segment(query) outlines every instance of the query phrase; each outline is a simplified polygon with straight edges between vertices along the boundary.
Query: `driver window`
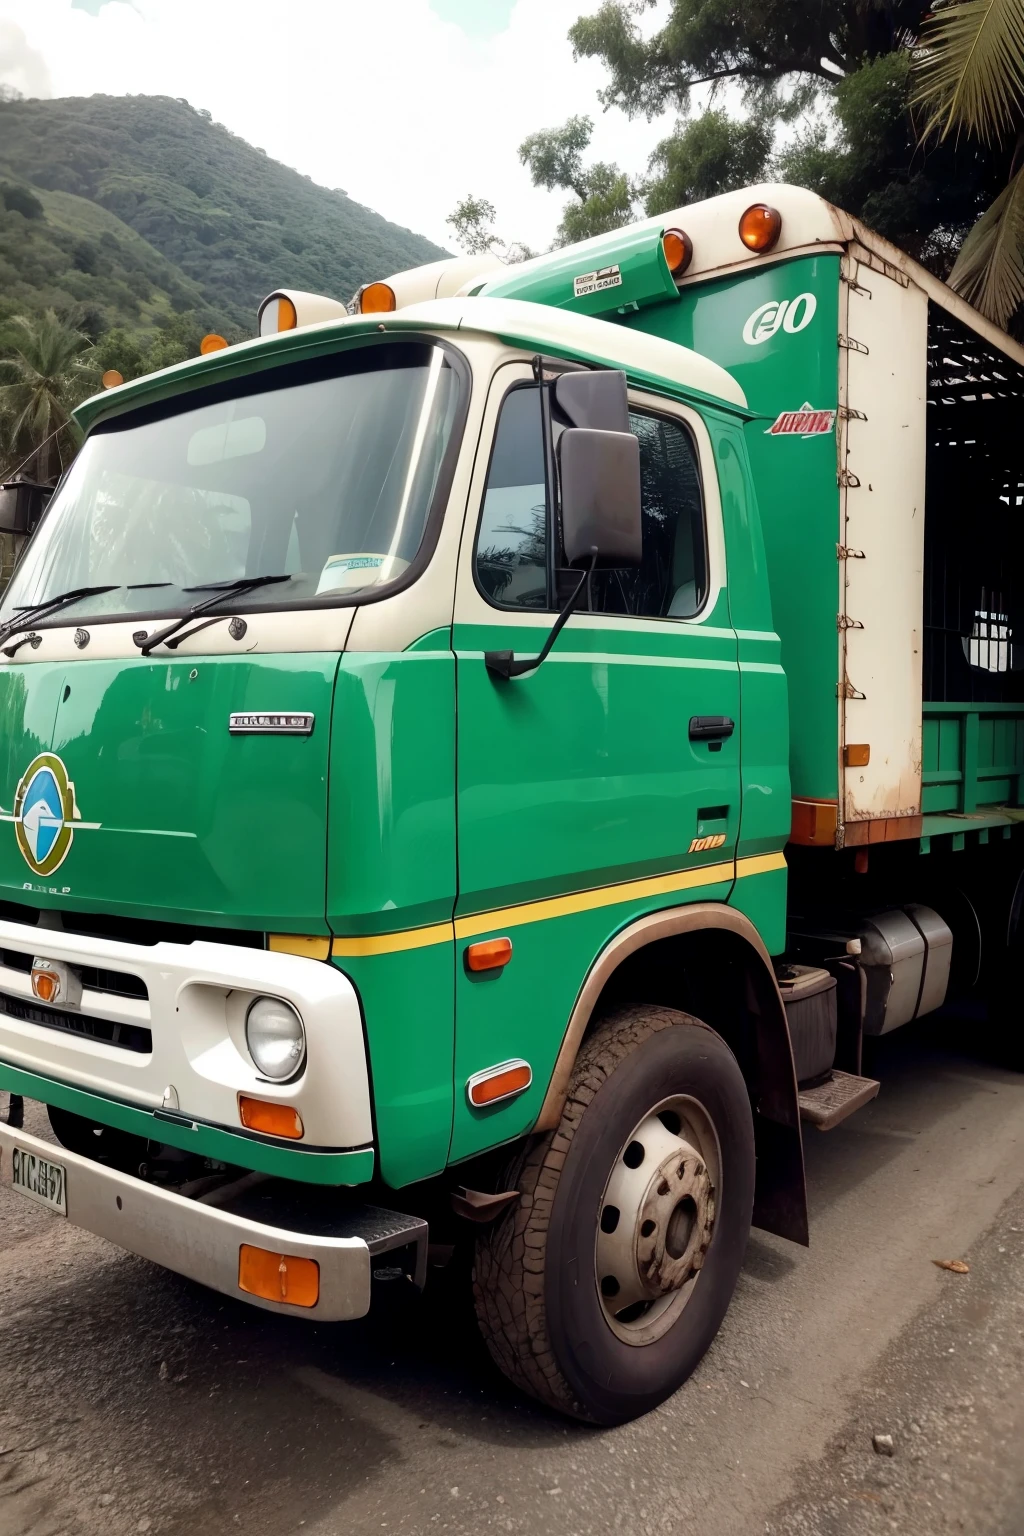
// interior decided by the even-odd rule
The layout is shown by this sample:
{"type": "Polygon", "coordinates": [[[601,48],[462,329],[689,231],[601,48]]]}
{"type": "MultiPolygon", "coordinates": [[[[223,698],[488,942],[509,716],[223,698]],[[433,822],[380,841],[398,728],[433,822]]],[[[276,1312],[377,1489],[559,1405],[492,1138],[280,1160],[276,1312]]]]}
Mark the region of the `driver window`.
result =
{"type": "MultiPolygon", "coordinates": [[[[638,617],[685,618],[696,616],[704,604],[708,586],[704,509],[696,445],[687,427],[679,419],[632,410],[629,427],[639,440],[642,489],[643,558],[639,568],[595,572],[580,607],[582,611],[638,617]]],[[[546,568],[547,541],[544,462],[539,388],[535,385],[515,386],[504,399],[499,416],[478,533],[475,560],[477,582],[487,599],[497,607],[549,611],[546,568]]],[[[567,572],[556,573],[559,594],[566,586],[567,572]]]]}
{"type": "Polygon", "coordinates": [[[630,429],[639,439],[642,489],[642,563],[638,568],[596,572],[591,581],[590,611],[631,616],[685,618],[698,614],[708,593],[704,514],[696,447],[686,426],[677,419],[630,411],[630,429]]]}
{"type": "Polygon", "coordinates": [[[477,582],[487,599],[496,606],[510,608],[547,609],[546,549],[547,545],[545,476],[539,389],[535,384],[512,388],[501,405],[479,527],[475,559],[477,582]]]}

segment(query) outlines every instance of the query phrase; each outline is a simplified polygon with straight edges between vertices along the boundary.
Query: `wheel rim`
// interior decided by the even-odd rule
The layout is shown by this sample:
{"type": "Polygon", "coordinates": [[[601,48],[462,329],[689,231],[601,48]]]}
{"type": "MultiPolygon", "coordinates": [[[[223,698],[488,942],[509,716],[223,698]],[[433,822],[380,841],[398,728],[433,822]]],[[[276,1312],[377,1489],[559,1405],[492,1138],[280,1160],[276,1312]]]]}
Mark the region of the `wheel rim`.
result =
{"type": "Polygon", "coordinates": [[[716,1207],[721,1197],[721,1154],[715,1126],[703,1105],[688,1095],[664,1099],[644,1116],[621,1147],[606,1184],[599,1209],[595,1256],[595,1279],[605,1318],[612,1331],[625,1342],[639,1347],[650,1343],[672,1328],[693,1293],[713,1236],[716,1207]]]}

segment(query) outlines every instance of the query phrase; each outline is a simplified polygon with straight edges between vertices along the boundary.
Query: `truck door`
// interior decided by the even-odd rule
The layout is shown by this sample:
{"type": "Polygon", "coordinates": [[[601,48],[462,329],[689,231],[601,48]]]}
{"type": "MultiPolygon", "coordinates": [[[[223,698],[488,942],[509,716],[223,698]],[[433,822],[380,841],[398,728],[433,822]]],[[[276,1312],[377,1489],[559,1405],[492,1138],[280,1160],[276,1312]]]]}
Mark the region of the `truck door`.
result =
{"type": "Polygon", "coordinates": [[[455,610],[459,892],[456,910],[456,1016],[454,1161],[525,1131],[536,1118],[574,1001],[593,960],[614,933],[643,913],[694,900],[727,900],[732,887],[739,816],[739,681],[736,634],[729,623],[721,513],[708,433],[694,411],[655,397],[631,395],[631,427],[640,439],[645,553],[639,570],[598,572],[590,580],[584,609],[573,614],[544,664],[522,677],[504,681],[487,670],[484,653],[497,649],[535,656],[578,573],[559,571],[558,519],[546,482],[541,383],[524,363],[501,368],[492,381],[460,558],[455,610]],[[468,1100],[469,1079],[509,1060],[529,1063],[533,1084],[515,1097],[478,1109],[468,1100]],[[467,947],[500,936],[512,939],[512,958],[501,968],[470,970],[467,947]]]}

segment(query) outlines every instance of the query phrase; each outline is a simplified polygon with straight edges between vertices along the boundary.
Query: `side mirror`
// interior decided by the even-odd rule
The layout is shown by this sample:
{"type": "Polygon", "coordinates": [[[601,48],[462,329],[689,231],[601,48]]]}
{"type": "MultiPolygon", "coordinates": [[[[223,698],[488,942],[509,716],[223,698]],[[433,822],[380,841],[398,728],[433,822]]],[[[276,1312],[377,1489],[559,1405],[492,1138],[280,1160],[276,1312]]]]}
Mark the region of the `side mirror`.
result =
{"type": "Polygon", "coordinates": [[[638,438],[628,431],[607,431],[575,426],[564,431],[559,442],[563,542],[567,564],[617,568],[639,565],[642,558],[641,482],[638,438]]]}
{"type": "Polygon", "coordinates": [[[629,432],[629,413],[626,374],[619,370],[579,370],[559,375],[554,387],[555,401],[572,427],[623,433],[629,432]]]}
{"type": "Polygon", "coordinates": [[[53,492],[52,487],[31,481],[23,477],[15,477],[0,486],[0,531],[21,534],[31,533],[39,521],[53,492]]]}
{"type": "Polygon", "coordinates": [[[591,571],[599,567],[619,568],[642,563],[641,483],[638,439],[629,430],[628,400],[625,373],[613,370],[579,370],[560,375],[553,386],[556,404],[571,424],[563,431],[558,444],[561,490],[562,538],[567,564],[583,568],[577,586],[565,602],[539,654],[518,659],[512,651],[485,652],[485,665],[493,677],[506,680],[530,674],[543,662],[573,610],[591,571]]]}

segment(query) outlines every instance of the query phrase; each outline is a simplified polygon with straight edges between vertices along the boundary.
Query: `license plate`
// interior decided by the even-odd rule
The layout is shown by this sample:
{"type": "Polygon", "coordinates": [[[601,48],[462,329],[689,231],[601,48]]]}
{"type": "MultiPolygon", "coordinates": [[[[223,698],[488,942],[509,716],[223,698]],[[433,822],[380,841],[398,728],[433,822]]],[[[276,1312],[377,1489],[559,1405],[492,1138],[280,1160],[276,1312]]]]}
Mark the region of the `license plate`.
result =
{"type": "Polygon", "coordinates": [[[67,1216],[66,1193],[66,1171],[64,1165],[46,1159],[16,1147],[12,1151],[12,1182],[13,1188],[38,1203],[59,1214],[67,1216]]]}

